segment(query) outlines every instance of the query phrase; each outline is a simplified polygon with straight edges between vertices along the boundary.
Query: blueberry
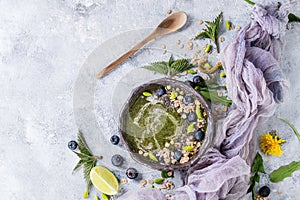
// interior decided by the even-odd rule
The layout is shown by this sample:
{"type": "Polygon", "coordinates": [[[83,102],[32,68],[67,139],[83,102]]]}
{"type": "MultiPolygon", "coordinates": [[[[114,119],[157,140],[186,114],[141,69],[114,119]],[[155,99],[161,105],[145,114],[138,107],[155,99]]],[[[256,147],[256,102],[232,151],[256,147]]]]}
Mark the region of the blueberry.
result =
{"type": "Polygon", "coordinates": [[[174,151],[174,156],[173,156],[175,160],[180,161],[180,160],[182,156],[183,155],[181,151],[177,150],[174,151]]]}
{"type": "Polygon", "coordinates": [[[118,154],[114,155],[113,155],[111,159],[112,164],[115,166],[121,166],[123,164],[123,160],[124,160],[122,156],[118,154]]]}
{"type": "Polygon", "coordinates": [[[193,83],[197,84],[203,82],[204,82],[204,80],[201,76],[197,75],[198,76],[194,76],[193,79],[193,83]]]}
{"type": "Polygon", "coordinates": [[[185,105],[187,105],[194,102],[194,99],[190,96],[185,96],[182,101],[185,105]]]}
{"type": "Polygon", "coordinates": [[[110,138],[110,142],[114,145],[117,145],[118,144],[120,140],[119,136],[115,135],[114,135],[110,138]]]}
{"type": "Polygon", "coordinates": [[[73,141],[69,141],[68,144],[68,148],[72,150],[75,150],[77,148],[78,144],[77,142],[72,140],[73,141]]]}
{"type": "Polygon", "coordinates": [[[187,80],[189,81],[185,81],[185,83],[186,83],[193,88],[195,87],[195,83],[191,81],[187,80]]]}
{"type": "Polygon", "coordinates": [[[202,141],[203,140],[205,136],[204,132],[200,129],[199,129],[194,133],[194,137],[196,141],[202,141]]]}
{"type": "Polygon", "coordinates": [[[126,174],[129,179],[133,179],[137,178],[138,174],[137,170],[134,168],[129,168],[126,170],[126,174]]]}
{"type": "Polygon", "coordinates": [[[268,186],[264,186],[260,188],[258,192],[259,195],[263,197],[265,197],[269,196],[270,192],[270,188],[268,186]]]}
{"type": "Polygon", "coordinates": [[[197,120],[197,116],[196,115],[194,112],[190,112],[187,117],[188,121],[191,122],[195,122],[197,120]]]}
{"type": "Polygon", "coordinates": [[[166,92],[165,88],[161,87],[159,88],[155,91],[155,94],[159,97],[165,94],[166,92]]]}

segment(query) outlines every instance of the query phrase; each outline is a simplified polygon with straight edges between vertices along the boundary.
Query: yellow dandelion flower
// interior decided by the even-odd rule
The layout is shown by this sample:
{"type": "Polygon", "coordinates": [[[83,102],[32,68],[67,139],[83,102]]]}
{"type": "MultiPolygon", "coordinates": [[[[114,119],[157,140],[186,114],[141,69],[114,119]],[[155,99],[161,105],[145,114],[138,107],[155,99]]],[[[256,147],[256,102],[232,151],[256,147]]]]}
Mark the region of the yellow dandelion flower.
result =
{"type": "Polygon", "coordinates": [[[260,138],[260,147],[263,153],[267,155],[278,156],[280,157],[283,153],[283,152],[280,145],[281,144],[285,142],[287,142],[286,141],[282,139],[277,136],[276,131],[270,131],[272,132],[264,133],[260,138]]]}

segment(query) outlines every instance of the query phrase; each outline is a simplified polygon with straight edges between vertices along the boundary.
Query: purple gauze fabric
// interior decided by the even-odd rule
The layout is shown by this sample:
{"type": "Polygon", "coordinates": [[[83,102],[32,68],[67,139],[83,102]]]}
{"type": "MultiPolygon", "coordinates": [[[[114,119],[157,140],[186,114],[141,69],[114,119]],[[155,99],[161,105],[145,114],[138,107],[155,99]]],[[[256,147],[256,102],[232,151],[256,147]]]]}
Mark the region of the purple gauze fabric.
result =
{"type": "MultiPolygon", "coordinates": [[[[276,107],[276,103],[282,101],[283,93],[285,86],[284,78],[281,70],[279,64],[280,57],[283,46],[282,38],[285,32],[289,10],[294,3],[293,1],[288,1],[278,9],[275,5],[263,7],[259,5],[254,6],[252,22],[241,30],[235,41],[226,47],[222,54],[222,61],[225,67],[227,76],[226,81],[229,95],[233,101],[233,109],[218,129],[216,135],[214,145],[200,160],[197,164],[191,167],[186,173],[185,185],[176,190],[173,199],[178,200],[216,200],[220,199],[237,200],[243,199],[249,186],[250,168],[256,149],[255,141],[253,136],[254,130],[262,119],[273,115],[276,107]]],[[[143,190],[131,191],[121,196],[120,200],[162,200],[166,198],[160,191],[145,189],[143,190]]]]}

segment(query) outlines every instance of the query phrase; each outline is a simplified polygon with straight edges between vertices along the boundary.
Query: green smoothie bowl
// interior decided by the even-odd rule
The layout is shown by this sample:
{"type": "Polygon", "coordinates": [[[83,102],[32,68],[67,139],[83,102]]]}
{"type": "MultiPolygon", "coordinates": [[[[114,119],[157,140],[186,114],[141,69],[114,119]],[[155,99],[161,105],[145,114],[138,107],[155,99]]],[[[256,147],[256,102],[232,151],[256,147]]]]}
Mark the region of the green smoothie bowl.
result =
{"type": "Polygon", "coordinates": [[[212,120],[211,113],[203,97],[190,86],[183,82],[165,78],[152,81],[142,85],[133,90],[120,113],[120,123],[119,127],[121,138],[133,159],[154,169],[161,170],[168,170],[183,169],[190,166],[200,158],[210,146],[212,137],[212,120]]]}

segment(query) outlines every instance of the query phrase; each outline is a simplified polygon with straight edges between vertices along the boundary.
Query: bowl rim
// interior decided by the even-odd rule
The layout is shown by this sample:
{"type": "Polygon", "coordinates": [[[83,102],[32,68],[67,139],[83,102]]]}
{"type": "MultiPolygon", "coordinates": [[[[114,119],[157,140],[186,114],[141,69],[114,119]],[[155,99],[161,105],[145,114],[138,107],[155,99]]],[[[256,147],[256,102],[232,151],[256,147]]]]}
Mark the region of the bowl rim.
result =
{"type": "Polygon", "coordinates": [[[120,111],[119,116],[119,124],[118,128],[122,142],[129,153],[132,159],[143,165],[144,165],[153,169],[164,171],[173,170],[183,170],[188,168],[195,164],[207,151],[212,144],[213,136],[213,119],[211,111],[207,103],[204,99],[201,94],[200,94],[189,85],[182,81],[177,80],[168,78],[162,78],[158,79],[155,79],[138,86],[131,91],[127,99],[123,105],[120,111]],[[143,91],[153,85],[161,85],[165,86],[170,85],[176,86],[181,88],[185,91],[195,96],[200,101],[204,108],[207,114],[207,126],[205,134],[205,138],[200,148],[197,153],[192,159],[185,163],[181,164],[177,164],[163,165],[159,163],[155,162],[150,159],[147,160],[143,158],[138,153],[134,153],[125,139],[125,128],[124,126],[125,118],[124,118],[129,108],[133,98],[139,94],[143,91]]]}

